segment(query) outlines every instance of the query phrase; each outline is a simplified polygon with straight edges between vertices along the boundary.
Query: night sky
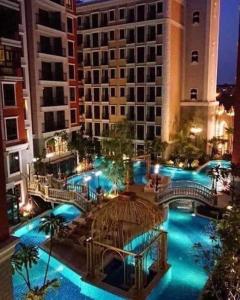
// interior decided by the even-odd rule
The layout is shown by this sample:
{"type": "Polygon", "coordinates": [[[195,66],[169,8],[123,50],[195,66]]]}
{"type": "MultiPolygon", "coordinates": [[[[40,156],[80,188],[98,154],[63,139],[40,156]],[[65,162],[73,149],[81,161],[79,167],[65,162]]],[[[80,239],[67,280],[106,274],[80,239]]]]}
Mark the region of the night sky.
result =
{"type": "Polygon", "coordinates": [[[240,0],[221,0],[221,8],[220,29],[220,33],[219,56],[218,79],[218,84],[225,83],[235,83],[236,65],[237,49],[239,13],[238,7],[240,4],[240,0]]]}

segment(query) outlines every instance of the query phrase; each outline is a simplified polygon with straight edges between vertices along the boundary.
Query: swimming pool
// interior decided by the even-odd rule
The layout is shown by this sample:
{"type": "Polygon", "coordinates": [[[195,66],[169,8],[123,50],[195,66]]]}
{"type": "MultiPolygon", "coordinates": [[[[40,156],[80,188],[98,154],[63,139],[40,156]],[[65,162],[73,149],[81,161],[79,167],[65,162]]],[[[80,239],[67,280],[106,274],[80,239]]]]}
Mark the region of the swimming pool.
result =
{"type": "MultiPolygon", "coordinates": [[[[172,265],[162,279],[152,291],[148,298],[150,300],[156,300],[160,299],[169,300],[193,300],[197,299],[207,279],[207,275],[202,268],[195,264],[192,247],[195,242],[200,242],[210,247],[210,241],[204,229],[210,222],[206,219],[192,215],[189,213],[178,210],[170,210],[168,219],[164,224],[164,229],[168,231],[168,261],[172,265]]],[[[55,258],[51,258],[50,264],[49,279],[58,278],[61,284],[59,289],[50,291],[45,300],[51,300],[55,299],[62,300],[78,300],[85,299],[108,300],[123,299],[108,292],[83,281],[80,276],[55,258]]],[[[35,219],[28,226],[32,225],[32,229],[28,230],[27,226],[24,226],[15,232],[15,236],[19,236],[22,242],[38,244],[47,237],[38,232],[38,226],[35,219]],[[33,232],[35,237],[33,239],[33,232]]],[[[44,251],[39,250],[40,258],[39,263],[32,268],[31,275],[34,285],[41,285],[43,271],[46,265],[47,255],[44,251]]],[[[26,287],[18,275],[14,275],[13,279],[14,295],[15,300],[21,299],[26,287]]],[[[70,215],[75,216],[76,208],[71,205],[62,205],[55,209],[55,213],[66,214],[70,219],[70,215]]]]}
{"type": "MultiPolygon", "coordinates": [[[[213,160],[215,161],[210,161],[199,171],[195,171],[185,170],[178,168],[161,165],[159,169],[159,175],[170,176],[173,181],[180,181],[178,180],[191,181],[196,182],[210,188],[211,186],[211,178],[207,175],[209,170],[214,167],[218,165],[224,168],[230,168],[231,162],[227,161],[219,160],[213,160]]],[[[75,185],[84,184],[84,178],[89,175],[91,178],[89,182],[89,186],[94,192],[99,185],[100,185],[104,191],[109,192],[112,188],[112,184],[108,178],[102,174],[98,176],[96,170],[92,171],[73,176],[68,179],[68,183],[75,185]]],[[[144,162],[139,161],[134,163],[133,169],[134,177],[134,182],[137,184],[146,184],[146,166],[144,162]]],[[[153,172],[153,166],[151,171],[153,172]]]]}

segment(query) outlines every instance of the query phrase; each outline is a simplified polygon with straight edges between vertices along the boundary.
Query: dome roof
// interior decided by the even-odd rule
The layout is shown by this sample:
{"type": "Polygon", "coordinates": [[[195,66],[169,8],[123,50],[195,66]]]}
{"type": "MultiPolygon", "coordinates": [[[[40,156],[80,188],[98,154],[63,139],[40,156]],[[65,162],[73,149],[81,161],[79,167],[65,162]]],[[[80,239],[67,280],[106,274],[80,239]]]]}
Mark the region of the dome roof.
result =
{"type": "Polygon", "coordinates": [[[135,237],[140,235],[156,227],[163,222],[163,213],[156,204],[145,199],[137,197],[135,193],[129,192],[124,192],[117,197],[106,204],[100,209],[94,213],[94,219],[92,225],[92,238],[96,241],[104,243],[108,243],[115,247],[122,248],[135,237]]]}

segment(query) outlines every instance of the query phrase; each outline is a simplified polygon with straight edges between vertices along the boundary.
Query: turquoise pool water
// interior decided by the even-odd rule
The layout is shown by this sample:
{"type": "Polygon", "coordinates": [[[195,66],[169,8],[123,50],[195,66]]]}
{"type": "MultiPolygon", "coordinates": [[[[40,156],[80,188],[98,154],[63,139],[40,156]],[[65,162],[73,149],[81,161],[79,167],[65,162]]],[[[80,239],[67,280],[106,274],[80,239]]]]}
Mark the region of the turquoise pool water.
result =
{"type": "MultiPolygon", "coordinates": [[[[171,265],[169,270],[147,298],[150,300],[156,300],[160,299],[169,300],[197,300],[198,297],[207,279],[207,275],[202,268],[196,265],[194,261],[194,253],[192,249],[193,243],[200,242],[210,247],[210,242],[205,231],[205,227],[209,224],[209,220],[199,217],[194,217],[189,213],[178,210],[170,210],[168,219],[164,224],[164,229],[168,231],[168,260],[171,265]]],[[[60,288],[55,291],[50,291],[45,300],[51,300],[55,299],[62,300],[80,300],[85,299],[108,300],[123,299],[108,292],[98,288],[83,281],[79,275],[57,260],[53,258],[51,260],[49,278],[58,278],[61,284],[60,288]]],[[[29,229],[25,226],[15,232],[15,235],[20,237],[22,242],[33,243],[37,244],[47,238],[38,232],[38,225],[34,220],[30,224],[34,227],[29,229]],[[35,237],[33,239],[33,231],[35,237]]],[[[34,285],[39,285],[43,279],[43,271],[46,265],[47,255],[44,251],[39,250],[40,260],[38,264],[34,266],[31,272],[31,277],[33,280],[34,285]]],[[[17,300],[21,299],[25,291],[25,286],[18,275],[14,275],[14,299],[17,300]]],[[[70,205],[60,205],[54,212],[66,215],[70,218],[75,216],[75,207],[70,205]]],[[[140,242],[139,238],[135,240],[137,246],[140,242]]]]}
{"type": "MultiPolygon", "coordinates": [[[[211,186],[211,178],[207,175],[209,170],[214,167],[218,165],[224,168],[229,168],[231,164],[229,161],[217,160],[213,160],[215,161],[211,161],[199,171],[192,171],[184,170],[179,168],[164,166],[165,165],[160,166],[159,170],[159,174],[166,176],[170,176],[173,181],[183,180],[196,182],[210,188],[211,186]]],[[[105,175],[96,176],[96,171],[90,171],[92,172],[87,172],[83,174],[76,175],[68,179],[68,183],[73,185],[84,184],[84,178],[87,176],[91,176],[89,183],[90,188],[95,191],[99,184],[103,189],[105,191],[110,191],[112,187],[112,184],[105,175]]],[[[137,184],[146,184],[146,167],[145,163],[139,161],[134,163],[134,169],[133,167],[134,175],[134,182],[137,184]]],[[[153,173],[153,166],[152,171],[153,173]]]]}

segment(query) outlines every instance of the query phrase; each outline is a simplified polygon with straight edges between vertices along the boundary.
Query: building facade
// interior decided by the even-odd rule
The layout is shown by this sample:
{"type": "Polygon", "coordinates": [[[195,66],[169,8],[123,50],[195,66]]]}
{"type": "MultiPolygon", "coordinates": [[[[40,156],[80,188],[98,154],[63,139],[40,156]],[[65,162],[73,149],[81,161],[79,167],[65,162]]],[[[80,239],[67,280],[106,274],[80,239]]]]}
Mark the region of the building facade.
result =
{"type": "Polygon", "coordinates": [[[62,133],[70,134],[73,131],[79,130],[80,126],[80,120],[78,111],[79,107],[77,74],[76,61],[76,23],[75,2],[71,0],[67,1],[59,0],[26,0],[26,13],[28,45],[29,61],[29,69],[31,74],[30,81],[32,109],[33,127],[33,136],[35,160],[41,159],[43,162],[53,164],[62,159],[68,159],[71,155],[67,148],[67,143],[64,139],[62,133]]]}
{"type": "Polygon", "coordinates": [[[205,1],[190,0],[186,1],[177,0],[127,1],[115,0],[111,1],[79,1],[77,6],[78,26],[78,67],[79,77],[84,87],[81,92],[84,105],[79,113],[85,118],[85,134],[100,138],[106,134],[111,125],[122,120],[130,120],[134,125],[136,150],[140,151],[144,149],[144,141],[159,138],[163,141],[172,142],[181,122],[199,120],[205,138],[210,139],[214,134],[214,120],[216,105],[216,81],[218,40],[219,0],[205,1]]]}
{"type": "Polygon", "coordinates": [[[26,193],[26,175],[28,171],[28,165],[31,164],[33,153],[32,140],[31,105],[30,98],[28,64],[28,52],[26,38],[25,10],[24,1],[20,0],[12,1],[7,0],[0,3],[0,85],[1,123],[3,142],[6,182],[6,189],[8,194],[14,194],[18,197],[16,202],[10,201],[8,209],[13,223],[15,218],[18,218],[17,206],[25,203],[26,193]]]}

